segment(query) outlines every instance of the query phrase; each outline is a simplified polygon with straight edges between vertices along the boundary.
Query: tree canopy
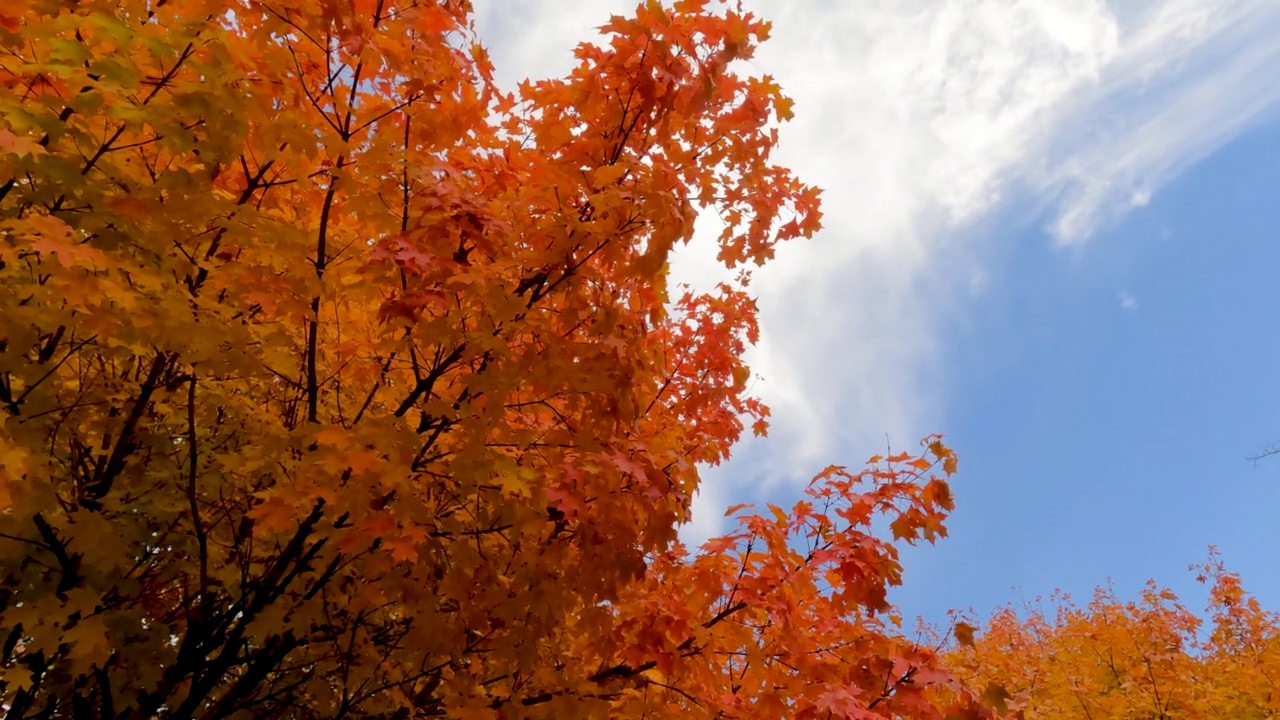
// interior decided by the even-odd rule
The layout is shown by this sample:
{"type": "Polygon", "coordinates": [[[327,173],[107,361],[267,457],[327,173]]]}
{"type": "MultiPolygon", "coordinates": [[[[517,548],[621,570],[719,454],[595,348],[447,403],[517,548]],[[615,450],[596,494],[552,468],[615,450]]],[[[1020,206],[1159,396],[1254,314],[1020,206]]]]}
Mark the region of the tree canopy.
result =
{"type": "Polygon", "coordinates": [[[967,686],[982,691],[986,700],[1012,718],[1078,720],[1106,718],[1270,718],[1280,712],[1278,686],[1280,662],[1280,615],[1263,609],[1259,601],[1244,591],[1240,576],[1229,571],[1214,551],[1207,562],[1193,567],[1197,580],[1209,589],[1205,613],[1192,612],[1172,591],[1151,582],[1136,600],[1122,600],[1111,588],[1099,588],[1085,607],[1062,594],[1021,608],[1011,606],[1000,609],[985,623],[984,632],[966,623],[957,624],[959,644],[949,653],[947,663],[967,686]]]}
{"type": "Polygon", "coordinates": [[[940,666],[937,654],[901,636],[885,590],[902,577],[895,544],[943,535],[956,456],[935,437],[917,455],[876,458],[865,472],[829,467],[791,510],[738,511],[738,528],[692,554],[676,541],[704,464],[721,462],[746,427],[763,434],[768,410],[749,395],[742,350],[757,337],[756,310],[745,283],[777,244],[819,229],[819,193],[770,159],[791,104],[772,79],[737,72],[770,26],[729,3],[649,2],[606,24],[603,43],[581,45],[568,75],[502,92],[461,0],[10,0],[0,11],[0,594],[0,704],[10,718],[937,717],[986,713],[940,666]],[[723,219],[718,256],[741,280],[702,294],[668,286],[667,261],[704,211],[723,219]]]}

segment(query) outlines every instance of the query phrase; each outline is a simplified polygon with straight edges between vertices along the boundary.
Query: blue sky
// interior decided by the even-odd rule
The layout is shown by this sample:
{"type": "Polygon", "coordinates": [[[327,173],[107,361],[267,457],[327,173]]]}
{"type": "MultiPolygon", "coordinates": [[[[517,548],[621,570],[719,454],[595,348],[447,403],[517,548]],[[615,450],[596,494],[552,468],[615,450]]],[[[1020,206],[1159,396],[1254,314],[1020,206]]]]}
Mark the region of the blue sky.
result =
{"type": "MultiPolygon", "coordinates": [[[[1280,458],[1254,466],[1245,458],[1280,436],[1280,347],[1271,319],[1280,302],[1280,34],[1280,4],[1270,0],[754,0],[745,6],[775,21],[774,36],[744,71],[773,74],[796,102],[797,119],[783,129],[779,158],[825,191],[825,230],[811,242],[786,246],[752,284],[762,309],[762,340],[748,357],[760,377],[755,389],[775,411],[770,439],[743,443],[730,463],[708,472],[685,538],[695,542],[723,529],[722,508],[743,501],[790,502],[812,474],[828,463],[855,465],[890,442],[905,449],[930,432],[943,432],[961,457],[950,539],[906,554],[906,584],[895,596],[907,614],[940,621],[947,609],[973,607],[981,616],[998,604],[1064,589],[1080,597],[1110,578],[1121,595],[1132,595],[1149,576],[1199,600],[1188,567],[1215,543],[1256,594],[1280,609],[1270,527],[1280,508],[1280,458]]],[[[505,83],[565,72],[573,44],[632,3],[618,0],[476,0],[478,27],[505,83]]],[[[676,261],[676,278],[704,288],[721,278],[709,240],[715,223],[708,222],[676,261]]]]}
{"type": "MultiPolygon", "coordinates": [[[[1079,597],[1111,578],[1120,594],[1131,597],[1150,576],[1198,602],[1203,596],[1185,567],[1203,560],[1211,543],[1268,607],[1280,609],[1280,582],[1275,565],[1275,523],[1280,514],[1280,457],[1254,463],[1246,459],[1280,437],[1280,340],[1274,329],[1280,308],[1280,123],[1269,122],[1218,150],[1157,193],[1150,202],[1080,248],[1054,249],[1035,228],[1022,231],[985,294],[965,308],[967,323],[948,331],[942,350],[949,359],[947,408],[941,428],[962,456],[951,539],[908,555],[907,583],[896,596],[906,612],[938,619],[948,608],[972,606],[982,614],[998,604],[1064,589],[1079,597]]],[[[979,232],[1000,232],[998,218],[979,232]]]]}

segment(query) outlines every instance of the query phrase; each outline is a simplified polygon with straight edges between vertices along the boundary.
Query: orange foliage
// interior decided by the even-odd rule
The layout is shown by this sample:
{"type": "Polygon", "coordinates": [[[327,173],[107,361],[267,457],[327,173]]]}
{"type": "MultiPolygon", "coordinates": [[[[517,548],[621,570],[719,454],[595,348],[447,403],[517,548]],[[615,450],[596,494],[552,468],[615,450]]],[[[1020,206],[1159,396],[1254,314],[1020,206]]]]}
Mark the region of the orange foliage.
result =
{"type": "Polygon", "coordinates": [[[748,421],[762,430],[766,410],[747,393],[742,351],[756,336],[755,304],[740,288],[670,296],[665,263],[704,209],[724,218],[720,260],[747,273],[785,239],[810,236],[819,226],[818,193],[769,160],[779,123],[792,109],[773,80],[735,74],[769,25],[715,2],[642,3],[633,16],[609,21],[607,44],[578,48],[578,65],[565,79],[525,84],[514,97],[498,91],[462,0],[9,0],[0,11],[0,637],[0,704],[11,718],[719,717],[941,717],[924,691],[950,682],[933,655],[897,638],[884,590],[901,576],[894,545],[871,534],[872,518],[885,514],[898,541],[941,535],[954,456],[934,439],[923,458],[897,456],[859,476],[831,468],[793,511],[743,517],[741,528],[689,558],[674,541],[698,482],[697,464],[721,462],[748,421]]]}
{"type": "Polygon", "coordinates": [[[986,699],[1012,717],[1096,720],[1103,718],[1271,718],[1280,711],[1280,615],[1263,610],[1257,600],[1244,593],[1238,576],[1226,570],[1215,553],[1208,563],[1193,568],[1210,590],[1208,611],[1203,619],[1183,606],[1173,593],[1150,582],[1137,601],[1123,602],[1110,590],[1099,589],[1086,607],[1079,607],[1063,595],[1054,596],[1052,617],[1039,608],[1027,608],[1022,616],[1011,607],[996,612],[979,638],[956,636],[960,643],[947,655],[947,663],[968,686],[985,692],[986,699]]]}

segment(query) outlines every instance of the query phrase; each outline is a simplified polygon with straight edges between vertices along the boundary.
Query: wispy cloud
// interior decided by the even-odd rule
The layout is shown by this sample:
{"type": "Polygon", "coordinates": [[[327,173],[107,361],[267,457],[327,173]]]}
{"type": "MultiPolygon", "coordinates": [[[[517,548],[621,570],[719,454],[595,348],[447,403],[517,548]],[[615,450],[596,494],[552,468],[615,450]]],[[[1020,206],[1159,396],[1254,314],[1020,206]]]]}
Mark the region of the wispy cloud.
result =
{"type": "Polygon", "coordinates": [[[1145,205],[1159,186],[1269,115],[1280,99],[1280,4],[1268,1],[1168,0],[1152,4],[1122,24],[1121,41],[1097,82],[1089,84],[1059,115],[1058,126],[1044,140],[1046,164],[1027,168],[1026,180],[1045,197],[1061,191],[1063,199],[1049,231],[1061,244],[1084,241],[1100,224],[1115,220],[1133,207],[1145,205]]]}
{"type": "MultiPolygon", "coordinates": [[[[890,438],[899,445],[938,427],[948,390],[940,381],[940,332],[969,294],[981,291],[999,245],[963,232],[999,209],[1015,223],[1050,217],[1046,232],[1057,244],[1076,244],[1150,198],[1175,175],[1264,118],[1280,99],[1280,4],[1270,0],[895,0],[821,1],[757,0],[746,5],[775,22],[774,35],[751,62],[753,72],[773,74],[796,102],[797,119],[783,129],[780,157],[805,179],[825,188],[826,230],[812,242],[787,246],[753,284],[762,304],[763,340],[751,357],[762,378],[756,389],[775,410],[771,439],[744,447],[739,460],[710,475],[692,537],[714,532],[719,515],[712,508],[757,492],[741,478],[804,477],[823,461],[857,462],[890,438]]],[[[476,0],[480,28],[506,82],[561,73],[571,65],[570,48],[614,12],[626,12],[634,3],[609,0],[476,0]]],[[[714,272],[704,241],[684,251],[679,276],[695,280],[714,272]]]]}
{"type": "Polygon", "coordinates": [[[1127,291],[1123,290],[1117,291],[1117,299],[1121,307],[1127,311],[1133,312],[1137,310],[1139,306],[1137,299],[1127,291]]]}

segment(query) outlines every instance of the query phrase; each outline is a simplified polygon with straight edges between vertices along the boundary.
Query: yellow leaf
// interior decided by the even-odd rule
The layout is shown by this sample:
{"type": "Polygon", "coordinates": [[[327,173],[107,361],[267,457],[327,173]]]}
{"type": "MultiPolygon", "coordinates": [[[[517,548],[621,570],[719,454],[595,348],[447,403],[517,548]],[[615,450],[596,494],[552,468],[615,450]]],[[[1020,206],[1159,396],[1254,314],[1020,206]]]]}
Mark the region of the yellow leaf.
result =
{"type": "Polygon", "coordinates": [[[2,677],[7,690],[16,692],[30,688],[32,684],[32,673],[23,666],[15,663],[5,670],[2,677]]]}
{"type": "Polygon", "coordinates": [[[614,165],[604,166],[597,168],[593,174],[592,181],[593,186],[598,189],[612,184],[620,180],[629,171],[625,165],[614,165]]]}
{"type": "Polygon", "coordinates": [[[102,618],[96,614],[84,617],[65,633],[63,640],[72,644],[72,660],[83,672],[94,666],[102,667],[111,655],[112,647],[106,626],[102,618]]]}
{"type": "Polygon", "coordinates": [[[346,447],[349,437],[349,431],[339,426],[327,426],[316,433],[315,440],[316,443],[323,446],[346,447]]]}
{"type": "Polygon", "coordinates": [[[1008,691],[1002,686],[995,683],[990,683],[983,692],[982,697],[983,701],[989,705],[997,709],[1002,714],[1007,712],[1007,701],[1012,697],[1008,691]]]}

